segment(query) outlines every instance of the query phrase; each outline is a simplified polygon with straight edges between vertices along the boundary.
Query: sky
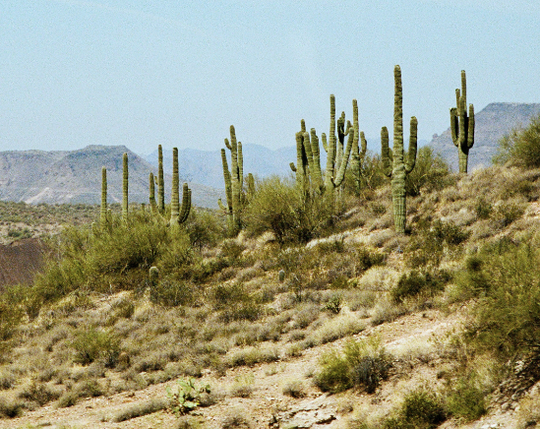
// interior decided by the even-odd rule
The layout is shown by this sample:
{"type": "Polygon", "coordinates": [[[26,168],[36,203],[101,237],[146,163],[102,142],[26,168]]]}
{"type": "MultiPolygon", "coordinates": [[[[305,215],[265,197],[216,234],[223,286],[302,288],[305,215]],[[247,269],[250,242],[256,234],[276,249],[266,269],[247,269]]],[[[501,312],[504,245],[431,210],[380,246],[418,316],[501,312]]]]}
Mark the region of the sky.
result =
{"type": "Polygon", "coordinates": [[[428,140],[449,127],[449,108],[455,104],[455,90],[460,84],[460,70],[466,70],[468,103],[473,103],[477,112],[492,102],[540,102],[540,9],[536,0],[398,0],[282,1],[260,0],[212,1],[158,0],[0,0],[0,150],[76,150],[91,144],[124,145],[139,154],[149,154],[159,146],[213,150],[224,147],[223,139],[229,136],[229,126],[234,124],[239,141],[275,148],[294,145],[301,118],[320,133],[329,131],[329,94],[335,94],[338,112],[345,111],[348,118],[352,117],[352,99],[358,99],[360,128],[368,138],[378,138],[382,125],[392,130],[394,65],[399,64],[402,70],[405,129],[411,116],[418,117],[418,138],[428,140]]]}

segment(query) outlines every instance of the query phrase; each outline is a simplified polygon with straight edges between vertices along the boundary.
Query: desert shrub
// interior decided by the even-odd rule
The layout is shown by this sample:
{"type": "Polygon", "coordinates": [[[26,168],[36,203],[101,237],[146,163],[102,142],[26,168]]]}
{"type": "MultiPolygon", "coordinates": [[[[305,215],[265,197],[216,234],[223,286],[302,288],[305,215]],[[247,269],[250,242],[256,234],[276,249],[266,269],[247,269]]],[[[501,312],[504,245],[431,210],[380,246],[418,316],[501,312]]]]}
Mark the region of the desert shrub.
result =
{"type": "Polygon", "coordinates": [[[273,232],[278,243],[282,245],[286,243],[303,243],[307,242],[317,235],[328,223],[331,217],[332,211],[331,207],[322,196],[314,194],[306,196],[302,190],[298,188],[292,180],[274,176],[260,182],[257,186],[257,190],[250,203],[245,217],[247,231],[252,235],[259,235],[266,231],[273,232]]]}
{"type": "Polygon", "coordinates": [[[406,177],[406,193],[410,196],[417,196],[423,190],[430,192],[441,190],[445,187],[450,185],[455,181],[451,175],[449,166],[440,155],[434,155],[433,149],[428,146],[423,146],[418,151],[415,167],[406,177]]]}
{"type": "Polygon", "coordinates": [[[481,197],[476,201],[475,208],[475,212],[478,219],[488,219],[492,213],[493,207],[491,203],[485,199],[481,197]]]}
{"type": "Polygon", "coordinates": [[[283,385],[282,389],[282,393],[285,395],[290,396],[294,398],[302,398],[306,396],[305,386],[301,381],[297,380],[289,380],[283,385]]]}
{"type": "Polygon", "coordinates": [[[381,161],[379,155],[368,152],[361,163],[360,177],[354,177],[351,171],[347,169],[347,173],[344,188],[347,192],[361,197],[365,199],[369,199],[373,197],[374,193],[373,191],[387,183],[387,178],[384,174],[381,161]]]}
{"type": "Polygon", "coordinates": [[[254,389],[254,384],[255,380],[253,374],[246,374],[244,375],[240,375],[236,377],[234,382],[230,388],[230,396],[237,397],[246,398],[250,396],[254,389]]]}
{"type": "Polygon", "coordinates": [[[0,398],[0,416],[7,418],[15,418],[21,415],[23,410],[24,405],[21,400],[19,401],[12,397],[3,394],[0,398]]]}
{"type": "Polygon", "coordinates": [[[396,415],[385,420],[381,426],[385,429],[434,429],[446,420],[446,413],[443,405],[440,399],[431,392],[421,389],[412,392],[406,395],[401,405],[395,412],[396,415]]]}
{"type": "Polygon", "coordinates": [[[465,231],[459,226],[451,222],[444,222],[437,220],[432,222],[427,219],[421,219],[418,223],[416,228],[406,248],[406,252],[405,256],[407,265],[412,268],[426,267],[429,268],[437,268],[445,255],[451,254],[459,249],[459,245],[469,238],[469,233],[465,231]]]}
{"type": "Polygon", "coordinates": [[[185,225],[191,244],[200,250],[205,247],[213,247],[226,236],[226,228],[224,223],[218,218],[217,214],[209,210],[197,208],[192,208],[185,225]]]}
{"type": "Polygon", "coordinates": [[[531,121],[529,125],[525,128],[516,128],[502,138],[499,142],[498,151],[493,161],[502,164],[506,162],[527,168],[535,168],[540,167],[540,116],[535,116],[531,121]]]}
{"type": "Polygon", "coordinates": [[[333,350],[323,355],[319,361],[320,369],[315,375],[314,382],[321,390],[336,393],[355,387],[363,389],[368,393],[373,393],[379,385],[381,381],[387,377],[390,366],[390,360],[377,337],[371,337],[370,339],[359,341],[351,340],[346,343],[344,347],[343,353],[333,350]]]}
{"type": "Polygon", "coordinates": [[[185,280],[178,280],[164,279],[150,289],[150,298],[153,303],[159,304],[168,307],[174,307],[180,305],[192,305],[195,300],[195,286],[191,283],[185,280]]]}
{"type": "Polygon", "coordinates": [[[114,422],[121,422],[129,420],[138,417],[154,413],[160,411],[169,407],[169,400],[164,398],[154,398],[142,402],[130,405],[119,411],[109,418],[108,420],[114,422]]]}
{"type": "Polygon", "coordinates": [[[431,295],[444,289],[444,285],[449,281],[451,277],[445,271],[425,272],[414,270],[412,272],[403,274],[399,280],[395,288],[391,292],[392,299],[397,303],[403,302],[405,298],[415,296],[424,293],[431,295]]]}
{"type": "Polygon", "coordinates": [[[106,330],[101,330],[91,327],[90,328],[82,329],[77,332],[73,341],[70,342],[70,346],[75,350],[75,362],[85,365],[89,364],[99,359],[104,361],[107,367],[114,367],[121,352],[120,343],[120,339],[110,332],[106,330]]]}
{"type": "Polygon", "coordinates": [[[536,239],[520,243],[516,243],[509,239],[505,238],[486,246],[476,254],[469,257],[466,262],[466,270],[456,276],[456,284],[465,295],[481,297],[473,309],[475,321],[469,335],[471,342],[480,348],[493,351],[507,357],[519,352],[525,352],[538,345],[538,339],[540,335],[540,328],[537,322],[540,318],[540,293],[538,269],[540,258],[536,239]]]}
{"type": "Polygon", "coordinates": [[[487,392],[477,386],[474,372],[460,377],[449,385],[445,393],[445,401],[448,412],[455,417],[470,421],[476,420],[487,412],[487,403],[486,396],[487,392]]]}
{"type": "Polygon", "coordinates": [[[221,310],[220,317],[223,321],[228,322],[234,320],[247,320],[254,321],[258,319],[262,313],[262,306],[257,301],[255,294],[250,294],[242,283],[234,283],[229,285],[225,284],[218,285],[211,291],[211,299],[215,310],[221,310]]]}

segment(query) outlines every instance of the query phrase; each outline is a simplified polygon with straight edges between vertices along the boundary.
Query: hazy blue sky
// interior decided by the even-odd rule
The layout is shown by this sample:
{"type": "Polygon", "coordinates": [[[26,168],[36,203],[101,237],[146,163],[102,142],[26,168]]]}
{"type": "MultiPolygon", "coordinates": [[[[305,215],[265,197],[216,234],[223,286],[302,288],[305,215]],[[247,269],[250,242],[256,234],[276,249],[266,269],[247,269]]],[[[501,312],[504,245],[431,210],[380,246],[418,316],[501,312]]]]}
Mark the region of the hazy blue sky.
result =
{"type": "Polygon", "coordinates": [[[394,64],[402,65],[405,119],[417,115],[420,138],[430,140],[433,133],[442,133],[448,126],[448,110],[455,102],[454,89],[460,85],[460,70],[466,69],[468,81],[468,99],[478,111],[491,102],[540,102],[540,8],[537,1],[459,0],[255,1],[109,0],[0,0],[0,150],[47,149],[79,149],[89,144],[124,145],[141,154],[152,152],[158,145],[210,149],[222,147],[230,125],[235,124],[238,138],[244,143],[260,144],[273,148],[292,145],[302,117],[321,134],[329,125],[329,94],[335,93],[339,110],[351,115],[351,99],[358,98],[360,108],[360,126],[367,136],[378,137],[381,126],[392,126],[394,64]]]}

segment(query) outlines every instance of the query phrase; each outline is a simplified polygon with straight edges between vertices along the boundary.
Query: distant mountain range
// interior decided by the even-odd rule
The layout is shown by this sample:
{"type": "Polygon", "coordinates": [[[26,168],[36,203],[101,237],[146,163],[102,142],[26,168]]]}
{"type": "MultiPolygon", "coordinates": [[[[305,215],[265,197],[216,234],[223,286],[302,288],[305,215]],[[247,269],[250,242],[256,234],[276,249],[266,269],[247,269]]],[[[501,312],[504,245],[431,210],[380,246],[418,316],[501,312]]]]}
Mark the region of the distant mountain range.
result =
{"type": "MultiPolygon", "coordinates": [[[[130,202],[148,202],[148,176],[150,172],[157,173],[157,150],[144,159],[123,146],[89,146],[83,149],[72,151],[10,151],[0,152],[0,200],[23,201],[27,203],[100,203],[101,169],[104,165],[108,171],[108,193],[110,202],[120,202],[122,198],[122,154],[127,151],[129,159],[130,202]]],[[[499,139],[517,125],[527,126],[533,116],[540,114],[540,104],[506,103],[491,103],[476,114],[475,144],[470,153],[469,164],[470,170],[476,167],[490,165],[492,157],[495,153],[499,139]]],[[[206,151],[192,149],[179,150],[179,167],[181,177],[191,185],[193,204],[203,207],[217,207],[217,199],[223,197],[223,177],[220,150],[206,151]]],[[[291,174],[289,163],[296,162],[296,148],[292,146],[274,150],[259,145],[245,144],[243,148],[244,158],[244,174],[251,172],[261,178],[274,174],[283,176],[291,174]]],[[[451,139],[450,129],[439,135],[435,135],[430,145],[457,170],[457,151],[451,139]]],[[[172,169],[172,150],[164,150],[165,171],[170,174],[172,169]]],[[[380,139],[368,139],[368,149],[379,153],[380,139]]],[[[170,175],[166,179],[166,194],[170,193],[170,175]]],[[[419,140],[419,147],[428,142],[419,140]]]]}
{"type": "MultiPolygon", "coordinates": [[[[122,202],[122,159],[124,151],[128,153],[129,165],[129,201],[134,202],[148,202],[148,177],[150,172],[156,172],[156,168],[124,146],[89,146],[82,149],[73,151],[12,151],[0,152],[0,200],[23,201],[30,204],[45,203],[85,203],[92,204],[101,202],[101,166],[107,167],[108,191],[109,202],[122,202]]],[[[217,199],[222,196],[220,191],[197,183],[190,183],[194,205],[209,207],[217,206],[217,199]]],[[[166,191],[170,192],[170,176],[166,182],[166,191]]]]}
{"type": "MultiPolygon", "coordinates": [[[[469,153],[469,172],[475,168],[484,167],[491,165],[492,158],[496,153],[499,140],[517,126],[525,126],[530,123],[531,118],[540,114],[540,103],[529,104],[521,103],[491,103],[483,109],[475,114],[475,139],[474,144],[469,153]]],[[[451,130],[449,128],[440,135],[434,135],[430,145],[439,154],[450,164],[454,171],[458,171],[458,156],[457,149],[454,145],[451,136],[451,130]]]]}
{"type": "MultiPolygon", "coordinates": [[[[260,145],[248,144],[242,144],[244,167],[244,174],[252,173],[260,178],[276,175],[286,176],[292,173],[288,164],[292,162],[296,163],[296,147],[291,146],[273,150],[260,145]]],[[[180,149],[179,154],[179,166],[180,174],[188,180],[215,188],[224,188],[223,171],[220,150],[208,151],[193,149],[180,149]]],[[[172,174],[172,151],[164,148],[164,168],[167,173],[172,174]]],[[[380,138],[367,138],[368,144],[368,149],[374,152],[380,152],[380,138]]],[[[156,167],[158,166],[158,151],[156,150],[145,157],[148,162],[156,167]]],[[[322,149],[321,156],[321,164],[324,168],[326,161],[326,153],[322,149]]],[[[419,141],[419,145],[425,145],[429,141],[419,141]]],[[[227,149],[227,153],[230,169],[230,153],[227,149]]]]}

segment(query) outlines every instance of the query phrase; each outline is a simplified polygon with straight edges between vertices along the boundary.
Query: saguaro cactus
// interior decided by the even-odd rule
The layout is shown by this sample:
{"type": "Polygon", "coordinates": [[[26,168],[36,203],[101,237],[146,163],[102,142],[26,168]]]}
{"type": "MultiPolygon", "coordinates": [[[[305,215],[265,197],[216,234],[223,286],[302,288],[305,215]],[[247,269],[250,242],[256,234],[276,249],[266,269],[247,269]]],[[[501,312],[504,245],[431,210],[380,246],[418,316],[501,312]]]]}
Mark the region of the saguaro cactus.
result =
{"type": "Polygon", "coordinates": [[[226,194],[227,206],[225,207],[221,200],[217,200],[220,207],[227,215],[230,232],[238,231],[241,227],[241,211],[245,203],[245,194],[243,186],[244,185],[242,143],[237,141],[233,124],[230,127],[230,141],[227,139],[224,140],[226,148],[231,152],[231,170],[229,170],[225,149],[221,149],[221,153],[226,194]]]}
{"type": "Polygon", "coordinates": [[[355,133],[355,139],[353,143],[351,159],[351,169],[357,193],[360,193],[362,172],[362,166],[367,150],[367,142],[363,131],[359,132],[358,111],[357,101],[353,99],[353,125],[355,133]],[[361,145],[359,147],[359,140],[361,145]],[[357,137],[359,133],[359,138],[357,137]]]}
{"type": "Polygon", "coordinates": [[[102,167],[102,179],[101,196],[100,219],[100,223],[101,227],[105,227],[108,223],[108,219],[107,194],[107,171],[105,167],[102,167]]]}
{"type": "Polygon", "coordinates": [[[456,89],[456,107],[450,109],[450,125],[452,136],[452,140],[458,149],[459,161],[459,173],[467,173],[468,159],[468,154],[474,143],[474,129],[475,125],[474,114],[474,108],[473,104],[469,104],[469,112],[467,116],[466,83],[466,74],[464,70],[461,71],[461,91],[456,89]]]}
{"type": "Polygon", "coordinates": [[[402,90],[401,71],[399,65],[396,65],[394,69],[395,90],[394,97],[394,125],[393,152],[390,154],[387,128],[383,127],[381,131],[381,155],[384,171],[387,176],[391,178],[392,194],[395,230],[401,234],[405,232],[406,220],[406,208],[405,185],[406,175],[412,171],[415,165],[417,148],[417,120],[415,116],[411,117],[409,149],[405,160],[404,153],[402,98],[402,90]]]}
{"type": "Polygon", "coordinates": [[[155,191],[155,177],[154,175],[151,171],[149,174],[149,203],[153,214],[158,214],[158,207],[156,202],[155,191]]]}
{"type": "Polygon", "coordinates": [[[157,206],[160,213],[163,214],[165,210],[165,199],[164,178],[163,159],[163,155],[162,146],[158,144],[158,197],[157,206]]]}
{"type": "Polygon", "coordinates": [[[189,214],[191,207],[191,191],[186,183],[183,184],[182,204],[180,208],[179,193],[179,178],[178,155],[178,149],[173,147],[173,175],[172,180],[171,203],[171,218],[170,223],[173,228],[185,222],[189,214]]]}
{"type": "Polygon", "coordinates": [[[122,211],[122,217],[124,222],[128,222],[128,175],[129,177],[128,170],[128,154],[124,152],[123,157],[123,188],[122,211]]]}

